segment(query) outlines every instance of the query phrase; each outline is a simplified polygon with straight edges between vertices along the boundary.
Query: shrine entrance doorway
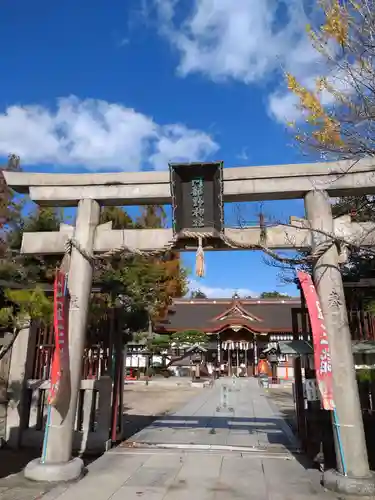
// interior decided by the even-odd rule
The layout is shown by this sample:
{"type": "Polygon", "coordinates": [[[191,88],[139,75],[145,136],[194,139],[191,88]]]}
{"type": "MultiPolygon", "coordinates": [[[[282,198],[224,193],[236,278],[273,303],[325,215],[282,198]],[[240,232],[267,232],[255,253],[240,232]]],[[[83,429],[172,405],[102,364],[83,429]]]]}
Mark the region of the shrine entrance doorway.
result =
{"type": "Polygon", "coordinates": [[[257,344],[256,337],[252,331],[244,327],[236,327],[234,326],[225,330],[219,334],[220,352],[220,366],[223,373],[229,376],[254,376],[256,372],[257,358],[257,344]]]}

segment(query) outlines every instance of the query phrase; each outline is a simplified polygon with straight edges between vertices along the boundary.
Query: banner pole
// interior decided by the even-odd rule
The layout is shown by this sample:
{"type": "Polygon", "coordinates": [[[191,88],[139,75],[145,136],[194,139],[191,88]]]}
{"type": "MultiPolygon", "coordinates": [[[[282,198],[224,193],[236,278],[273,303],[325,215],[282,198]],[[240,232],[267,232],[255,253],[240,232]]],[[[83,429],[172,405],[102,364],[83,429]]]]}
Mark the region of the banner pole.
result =
{"type": "Polygon", "coordinates": [[[44,434],[43,444],[42,451],[41,459],[41,463],[44,464],[46,460],[47,448],[51,418],[51,406],[48,402],[47,411],[47,417],[46,426],[44,434]]]}
{"type": "Polygon", "coordinates": [[[337,412],[335,407],[333,410],[333,421],[335,429],[339,451],[342,470],[344,476],[347,476],[347,469],[344,454],[341,436],[341,432],[337,412]]]}
{"type": "MultiPolygon", "coordinates": [[[[48,442],[49,434],[51,423],[52,406],[51,401],[51,395],[53,394],[52,379],[52,373],[50,373],[51,386],[49,391],[47,407],[47,417],[45,430],[44,434],[42,450],[41,459],[41,463],[44,464],[46,460],[48,442]]],[[[52,366],[53,368],[54,360],[56,355],[56,351],[59,347],[58,345],[59,339],[57,323],[58,320],[57,315],[56,305],[57,295],[57,289],[58,271],[56,268],[56,275],[54,287],[54,296],[53,321],[55,337],[55,349],[53,357],[52,366]]],[[[63,296],[65,298],[68,292],[67,279],[67,274],[65,273],[63,296]]]]}

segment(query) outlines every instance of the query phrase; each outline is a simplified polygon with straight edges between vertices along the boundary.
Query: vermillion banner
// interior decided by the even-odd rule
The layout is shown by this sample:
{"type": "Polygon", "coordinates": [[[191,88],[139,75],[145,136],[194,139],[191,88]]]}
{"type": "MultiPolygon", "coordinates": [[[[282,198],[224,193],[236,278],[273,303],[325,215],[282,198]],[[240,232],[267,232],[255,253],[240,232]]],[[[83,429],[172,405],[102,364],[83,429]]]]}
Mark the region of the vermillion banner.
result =
{"type": "Polygon", "coordinates": [[[326,411],[335,409],[333,394],[332,371],[331,357],[328,338],[323,315],[319,299],[314,285],[311,276],[304,272],[299,271],[298,276],[305,298],[310,320],[312,330],[314,349],[314,359],[317,383],[321,397],[323,407],[326,411]]]}
{"type": "Polygon", "coordinates": [[[52,405],[56,405],[58,401],[62,377],[64,372],[67,368],[66,363],[67,363],[68,341],[67,337],[68,333],[67,322],[67,297],[66,293],[67,277],[65,273],[60,270],[57,270],[54,285],[54,325],[55,347],[51,371],[51,386],[48,399],[48,403],[52,405]]]}

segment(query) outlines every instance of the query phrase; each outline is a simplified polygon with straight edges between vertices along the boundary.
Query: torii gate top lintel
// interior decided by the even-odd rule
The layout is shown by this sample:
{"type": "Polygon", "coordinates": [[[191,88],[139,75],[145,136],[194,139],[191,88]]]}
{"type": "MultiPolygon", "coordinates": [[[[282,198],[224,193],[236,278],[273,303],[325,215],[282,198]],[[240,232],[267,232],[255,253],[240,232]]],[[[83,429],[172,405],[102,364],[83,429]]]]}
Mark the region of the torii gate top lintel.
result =
{"type": "MultiPolygon", "coordinates": [[[[303,198],[307,192],[316,189],[326,190],[331,196],[340,196],[362,194],[375,194],[375,162],[372,158],[355,161],[328,162],[255,167],[244,167],[224,168],[223,173],[223,202],[255,201],[303,198]]],[[[14,172],[4,172],[7,184],[19,193],[29,193],[32,200],[41,205],[54,206],[76,206],[81,199],[95,199],[102,205],[171,204],[170,175],[168,171],[162,172],[145,172],[95,173],[73,174],[14,172]]]]}

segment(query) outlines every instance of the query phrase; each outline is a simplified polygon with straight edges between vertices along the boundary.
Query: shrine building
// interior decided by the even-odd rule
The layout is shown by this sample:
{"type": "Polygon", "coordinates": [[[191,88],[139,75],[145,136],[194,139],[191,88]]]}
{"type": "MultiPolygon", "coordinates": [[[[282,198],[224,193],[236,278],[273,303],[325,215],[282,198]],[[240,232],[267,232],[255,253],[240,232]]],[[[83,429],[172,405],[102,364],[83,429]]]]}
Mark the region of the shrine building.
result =
{"type": "MultiPolygon", "coordinates": [[[[214,366],[220,367],[222,374],[229,375],[256,376],[259,358],[262,354],[266,355],[272,366],[271,376],[280,379],[294,379],[293,360],[295,355],[311,352],[311,340],[309,332],[304,332],[298,324],[297,315],[301,308],[300,298],[250,299],[242,299],[235,294],[231,299],[186,298],[174,300],[165,319],[156,325],[155,331],[160,334],[172,334],[179,331],[194,330],[205,332],[211,338],[206,347],[205,362],[214,366]]],[[[184,353],[176,349],[173,355],[180,356],[184,353]]]]}

